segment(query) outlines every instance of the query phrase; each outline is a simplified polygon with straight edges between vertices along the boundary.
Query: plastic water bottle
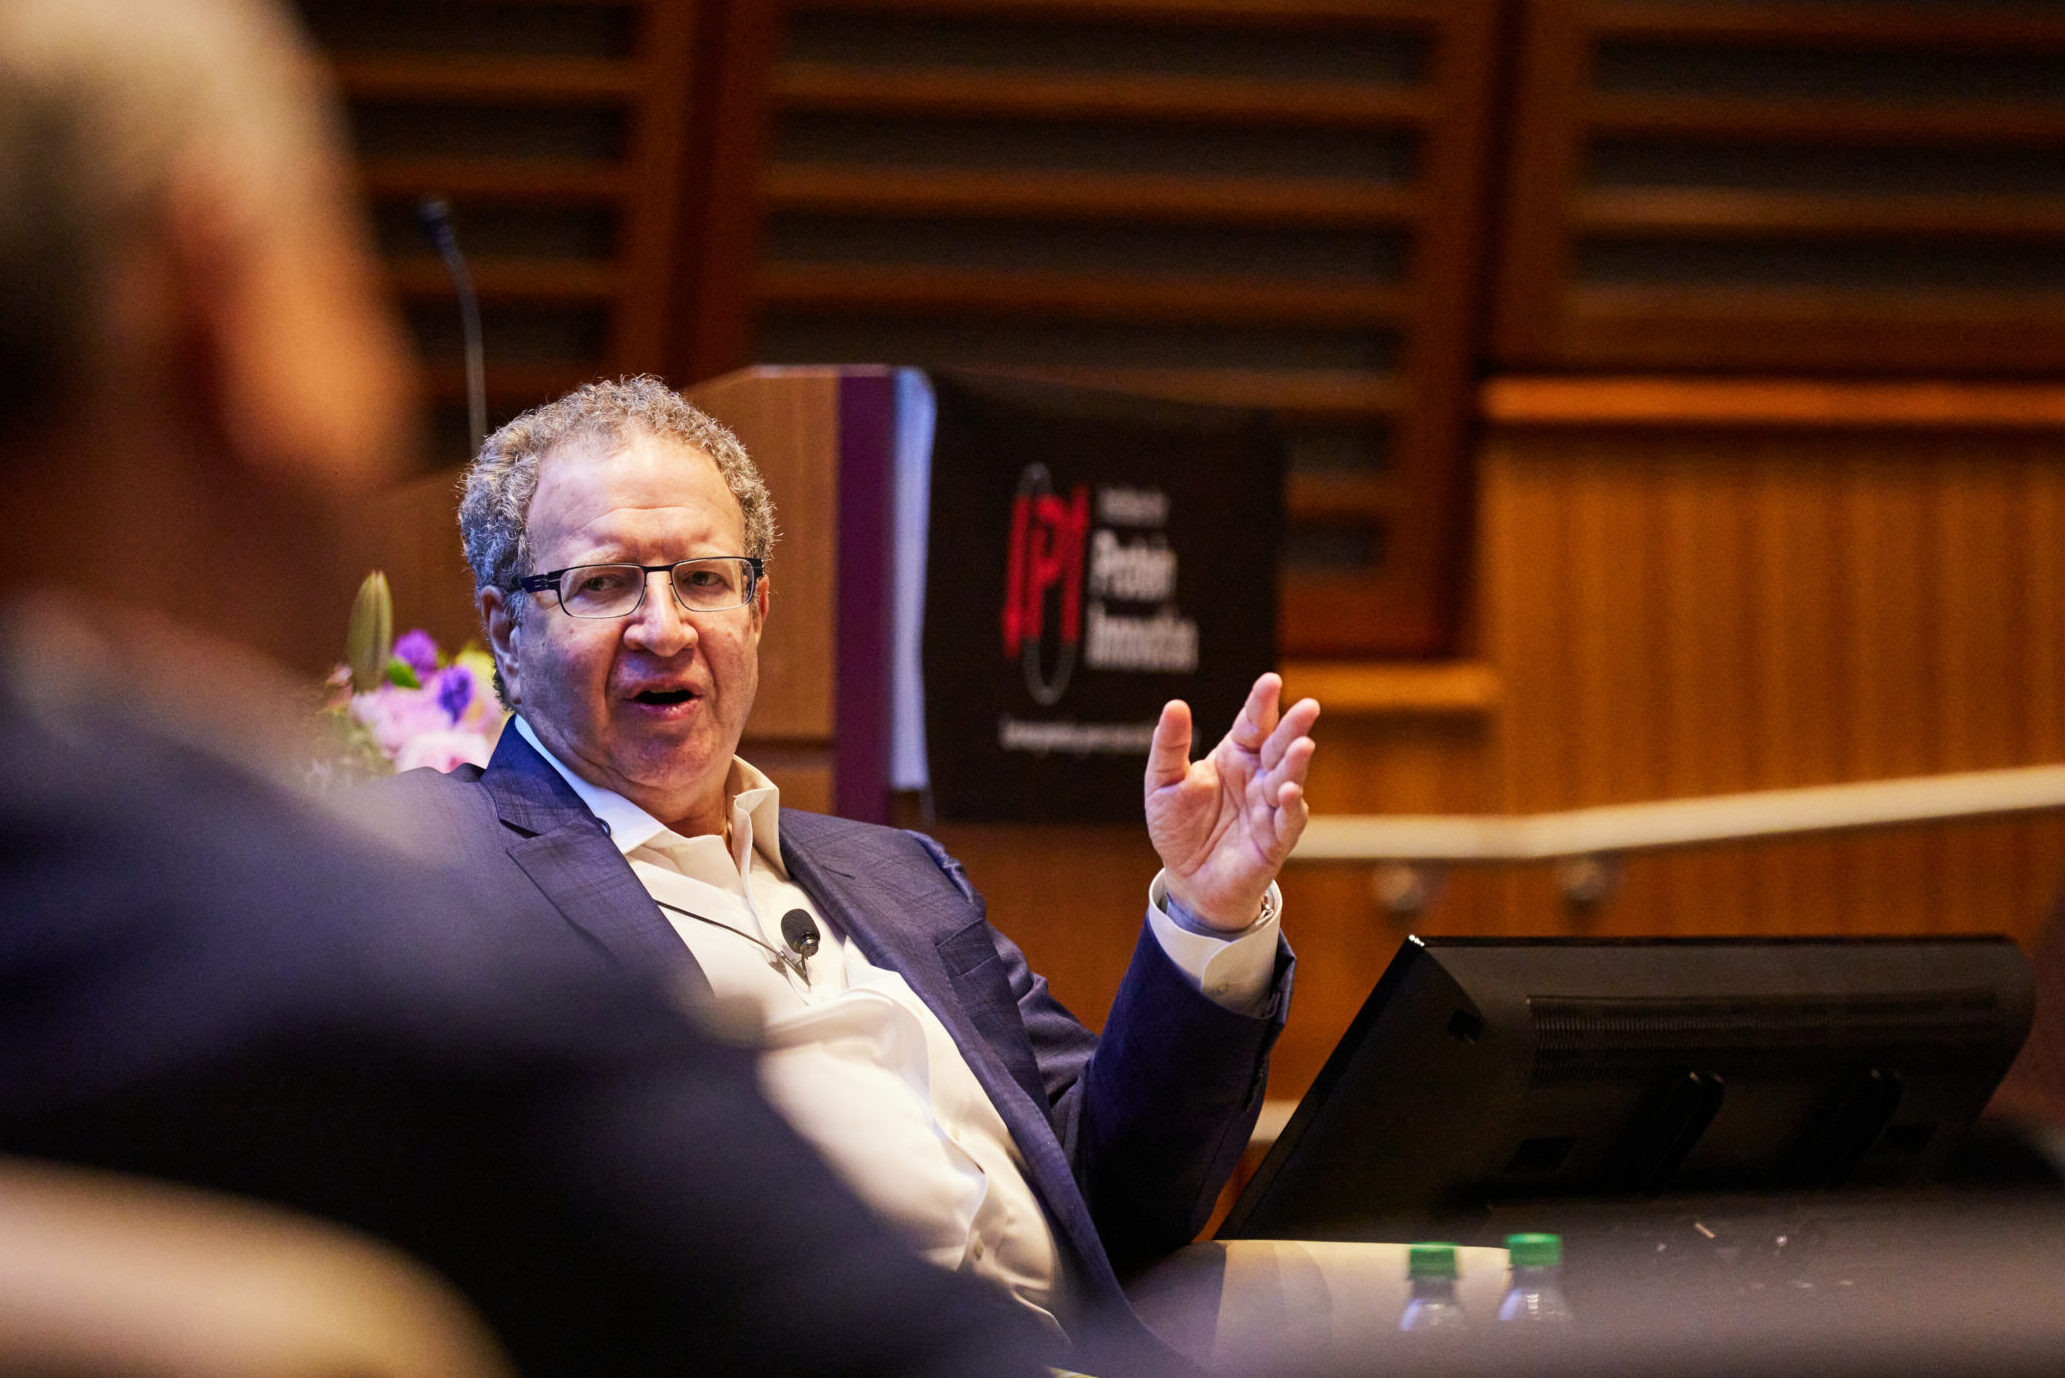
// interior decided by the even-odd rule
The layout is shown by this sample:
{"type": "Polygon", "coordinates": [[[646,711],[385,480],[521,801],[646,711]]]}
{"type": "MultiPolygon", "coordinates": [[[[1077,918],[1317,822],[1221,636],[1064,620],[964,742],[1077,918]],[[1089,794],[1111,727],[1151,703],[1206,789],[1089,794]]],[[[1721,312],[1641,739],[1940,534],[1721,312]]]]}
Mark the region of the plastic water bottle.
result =
{"type": "Polygon", "coordinates": [[[1568,1324],[1573,1316],[1561,1287],[1561,1240],[1557,1234],[1527,1233],[1508,1236],[1505,1242],[1509,1253],[1510,1284],[1498,1310],[1498,1321],[1525,1324],[1568,1324]]]}
{"type": "Polygon", "coordinates": [[[1456,1287],[1458,1269],[1455,1245],[1447,1243],[1416,1243],[1408,1247],[1408,1278],[1413,1292],[1400,1318],[1399,1329],[1404,1332],[1456,1331],[1468,1328],[1467,1317],[1457,1298],[1456,1287]]]}

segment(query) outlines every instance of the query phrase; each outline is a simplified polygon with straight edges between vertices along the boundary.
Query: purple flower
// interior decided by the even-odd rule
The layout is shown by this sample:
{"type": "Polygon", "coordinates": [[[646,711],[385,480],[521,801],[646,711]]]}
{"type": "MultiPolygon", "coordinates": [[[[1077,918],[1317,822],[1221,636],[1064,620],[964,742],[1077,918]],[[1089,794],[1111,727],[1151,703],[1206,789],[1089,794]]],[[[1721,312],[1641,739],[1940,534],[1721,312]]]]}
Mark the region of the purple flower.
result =
{"type": "Polygon", "coordinates": [[[456,664],[446,668],[438,677],[436,689],[438,703],[448,714],[454,724],[460,723],[478,691],[471,669],[456,664]]]}
{"type": "Polygon", "coordinates": [[[422,629],[412,629],[395,640],[391,654],[407,663],[416,673],[419,680],[425,680],[437,669],[438,653],[434,639],[422,629]]]}

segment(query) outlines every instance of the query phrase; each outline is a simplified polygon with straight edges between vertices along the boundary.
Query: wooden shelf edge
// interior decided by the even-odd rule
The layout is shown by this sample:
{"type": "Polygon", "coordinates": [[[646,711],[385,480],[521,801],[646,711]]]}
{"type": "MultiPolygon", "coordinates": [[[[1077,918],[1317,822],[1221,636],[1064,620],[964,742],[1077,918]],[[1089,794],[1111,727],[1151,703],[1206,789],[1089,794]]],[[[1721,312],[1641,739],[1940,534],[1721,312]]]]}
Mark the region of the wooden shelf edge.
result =
{"type": "Polygon", "coordinates": [[[1718,426],[1853,429],[2065,429],[2065,385],[1931,381],[1820,381],[1791,378],[1515,377],[1489,380],[1479,391],[1479,411],[1486,423],[1510,427],[1621,426],[1718,426]]]}
{"type": "Polygon", "coordinates": [[[1398,662],[1362,660],[1286,660],[1282,667],[1287,702],[1306,697],[1319,699],[1325,714],[1353,716],[1489,716],[1502,705],[1504,692],[1503,679],[1491,665],[1475,661],[1398,662]]]}

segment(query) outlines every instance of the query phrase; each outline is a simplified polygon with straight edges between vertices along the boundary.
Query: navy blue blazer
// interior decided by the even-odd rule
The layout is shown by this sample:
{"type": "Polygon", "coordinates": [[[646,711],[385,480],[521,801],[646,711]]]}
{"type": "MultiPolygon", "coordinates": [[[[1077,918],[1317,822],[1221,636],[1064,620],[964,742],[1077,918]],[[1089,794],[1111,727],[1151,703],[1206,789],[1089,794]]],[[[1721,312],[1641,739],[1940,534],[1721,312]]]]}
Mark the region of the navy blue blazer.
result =
{"type": "MultiPolygon", "coordinates": [[[[584,940],[556,915],[529,940],[452,879],[359,835],[337,816],[146,720],[128,689],[133,661],[52,674],[0,634],[0,1151],[119,1169],[261,1197],[340,1220],[409,1250],[445,1274],[480,1307],[526,1378],[677,1378],[683,1374],[1033,1375],[1048,1344],[1025,1314],[969,1280],[925,1265],[846,1190],[758,1093],[755,1058],[698,1033],[653,978],[565,960],[584,940]]],[[[505,838],[563,899],[570,891],[514,829],[505,838]]],[[[627,953],[635,943],[605,906],[589,921],[627,953]]]]}
{"type": "MultiPolygon", "coordinates": [[[[1054,998],[1014,944],[991,925],[960,864],[924,835],[784,808],[780,851],[791,876],[876,965],[897,971],[950,1031],[1025,1157],[1029,1177],[1093,1302],[1123,1306],[1120,1273],[1195,1237],[1248,1140],[1263,1097],[1269,1051],[1285,1020],[1294,961],[1280,942],[1270,1003],[1260,1018],[1227,1011],[1192,988],[1144,927],[1102,1036],[1091,1033],[1054,998]]],[[[467,876],[481,910],[504,916],[531,937],[625,968],[659,969],[695,993],[709,994],[708,981],[599,822],[557,772],[516,731],[506,731],[487,769],[412,772],[374,787],[370,802],[467,876]]]]}

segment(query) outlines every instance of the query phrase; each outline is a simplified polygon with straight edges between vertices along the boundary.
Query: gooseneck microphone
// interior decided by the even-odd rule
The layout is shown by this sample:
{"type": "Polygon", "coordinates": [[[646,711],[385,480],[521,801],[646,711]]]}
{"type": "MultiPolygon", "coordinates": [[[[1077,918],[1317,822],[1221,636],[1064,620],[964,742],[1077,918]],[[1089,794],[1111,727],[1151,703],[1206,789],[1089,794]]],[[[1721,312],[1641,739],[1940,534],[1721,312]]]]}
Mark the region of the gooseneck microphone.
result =
{"type": "Polygon", "coordinates": [[[757,935],[729,924],[659,900],[654,900],[660,908],[726,931],[757,945],[772,957],[777,968],[791,971],[809,986],[808,959],[819,950],[821,939],[816,923],[806,911],[796,907],[783,915],[780,924],[784,940],[790,951],[778,949],[757,935]]]}
{"type": "Polygon", "coordinates": [[[476,454],[486,435],[486,412],[482,331],[478,300],[466,261],[459,248],[449,202],[441,196],[426,196],[417,203],[417,218],[432,246],[436,249],[453,284],[460,308],[465,364],[471,452],[476,454]]]}

